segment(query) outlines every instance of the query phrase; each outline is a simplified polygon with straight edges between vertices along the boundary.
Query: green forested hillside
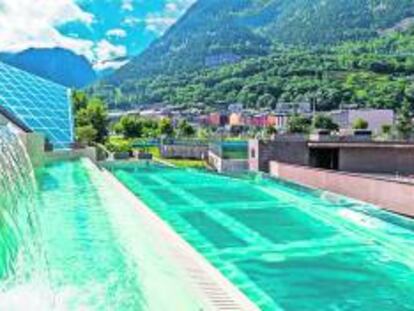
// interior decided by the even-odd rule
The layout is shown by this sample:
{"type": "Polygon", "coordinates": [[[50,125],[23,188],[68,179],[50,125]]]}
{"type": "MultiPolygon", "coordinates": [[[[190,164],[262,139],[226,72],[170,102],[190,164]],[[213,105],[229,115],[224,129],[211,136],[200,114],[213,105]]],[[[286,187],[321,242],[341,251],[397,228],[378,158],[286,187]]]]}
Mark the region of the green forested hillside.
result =
{"type": "Polygon", "coordinates": [[[109,83],[123,83],[130,78],[134,80],[162,74],[174,74],[227,63],[232,63],[244,58],[267,55],[275,44],[310,46],[332,44],[345,41],[372,38],[397,25],[404,26],[413,20],[409,18],[414,16],[414,1],[409,0],[219,0],[198,0],[186,15],[163,36],[140,55],[108,79],[109,83]]]}
{"type": "Polygon", "coordinates": [[[342,104],[356,104],[362,107],[399,108],[406,93],[413,93],[411,86],[414,80],[414,30],[403,33],[395,33],[382,38],[359,41],[349,41],[333,47],[303,49],[299,48],[273,47],[273,51],[269,56],[253,57],[240,62],[215,68],[189,72],[179,72],[175,74],[167,74],[145,79],[128,79],[117,85],[103,81],[94,90],[105,97],[112,107],[127,108],[139,104],[162,102],[171,104],[191,106],[202,102],[207,108],[224,103],[241,102],[250,107],[265,107],[274,106],[279,102],[317,99],[319,111],[337,108],[342,104]]]}

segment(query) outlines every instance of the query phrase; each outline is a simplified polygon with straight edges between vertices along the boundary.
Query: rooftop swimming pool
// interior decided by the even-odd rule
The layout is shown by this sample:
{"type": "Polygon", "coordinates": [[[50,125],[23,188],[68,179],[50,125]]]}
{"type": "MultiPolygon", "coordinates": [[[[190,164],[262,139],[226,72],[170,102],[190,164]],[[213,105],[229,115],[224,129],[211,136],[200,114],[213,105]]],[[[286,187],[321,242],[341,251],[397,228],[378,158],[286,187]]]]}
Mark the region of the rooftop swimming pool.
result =
{"type": "MultiPolygon", "coordinates": [[[[13,205],[0,206],[0,310],[152,310],[172,310],[171,305],[177,310],[201,310],[202,306],[185,281],[184,271],[173,262],[168,254],[164,241],[159,240],[151,227],[137,215],[136,206],[121,196],[104,182],[97,167],[85,160],[69,162],[56,162],[36,171],[36,185],[28,213],[22,213],[24,207],[21,203],[22,194],[19,190],[13,205]],[[29,230],[21,231],[29,225],[29,230]]],[[[4,194],[0,192],[0,198],[4,199],[4,194]]]]}
{"type": "Polygon", "coordinates": [[[414,310],[414,221],[387,212],[370,205],[321,191],[312,190],[288,183],[258,175],[226,176],[200,171],[170,168],[151,164],[113,164],[108,169],[137,196],[170,225],[263,310],[382,310],[414,310]]]}

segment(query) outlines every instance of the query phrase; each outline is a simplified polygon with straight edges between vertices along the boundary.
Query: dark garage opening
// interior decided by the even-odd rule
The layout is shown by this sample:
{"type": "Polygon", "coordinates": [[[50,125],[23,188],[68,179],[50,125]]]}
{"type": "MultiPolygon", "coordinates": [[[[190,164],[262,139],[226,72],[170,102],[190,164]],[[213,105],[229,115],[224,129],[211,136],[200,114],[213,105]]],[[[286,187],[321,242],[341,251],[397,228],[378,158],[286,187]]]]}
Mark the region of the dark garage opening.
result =
{"type": "Polygon", "coordinates": [[[337,148],[312,148],[314,149],[310,149],[310,165],[313,167],[326,169],[333,170],[338,170],[339,168],[339,149],[337,148]]]}

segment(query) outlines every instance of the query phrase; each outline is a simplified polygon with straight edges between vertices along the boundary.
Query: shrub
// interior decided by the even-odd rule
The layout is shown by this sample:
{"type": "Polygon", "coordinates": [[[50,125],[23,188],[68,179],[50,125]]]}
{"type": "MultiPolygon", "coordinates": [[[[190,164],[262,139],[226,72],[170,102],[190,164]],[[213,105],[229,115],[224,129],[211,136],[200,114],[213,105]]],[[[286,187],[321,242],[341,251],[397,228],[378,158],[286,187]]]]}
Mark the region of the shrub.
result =
{"type": "Polygon", "coordinates": [[[332,118],[326,115],[322,114],[319,114],[315,116],[312,121],[312,127],[315,129],[327,130],[332,131],[336,131],[339,129],[339,125],[334,122],[333,122],[332,118]]]}
{"type": "Polygon", "coordinates": [[[107,148],[112,152],[132,152],[132,144],[130,140],[117,138],[111,138],[107,144],[106,145],[107,148]]]}
{"type": "Polygon", "coordinates": [[[83,126],[76,128],[76,135],[77,141],[84,144],[91,145],[91,143],[95,141],[97,137],[97,130],[91,125],[85,125],[87,126],[83,126]]]}
{"type": "Polygon", "coordinates": [[[368,129],[369,125],[369,123],[365,120],[361,118],[357,118],[353,123],[352,127],[353,127],[354,130],[364,130],[368,129]]]}
{"type": "Polygon", "coordinates": [[[298,134],[309,133],[311,124],[311,120],[301,115],[292,115],[294,116],[290,117],[287,126],[289,134],[290,133],[296,133],[298,134]]]}

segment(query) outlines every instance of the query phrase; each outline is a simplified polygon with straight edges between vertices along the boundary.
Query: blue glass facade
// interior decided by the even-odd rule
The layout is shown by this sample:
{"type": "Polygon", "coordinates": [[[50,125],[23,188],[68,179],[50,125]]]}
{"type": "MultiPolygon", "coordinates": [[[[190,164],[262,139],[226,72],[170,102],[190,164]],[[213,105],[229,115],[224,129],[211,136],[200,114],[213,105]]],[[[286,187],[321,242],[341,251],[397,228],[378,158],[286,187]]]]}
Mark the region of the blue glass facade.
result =
{"type": "Polygon", "coordinates": [[[64,87],[36,76],[0,62],[0,106],[13,114],[32,130],[44,134],[51,144],[57,149],[68,148],[74,142],[73,121],[72,110],[70,100],[70,90],[64,87]]]}

